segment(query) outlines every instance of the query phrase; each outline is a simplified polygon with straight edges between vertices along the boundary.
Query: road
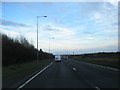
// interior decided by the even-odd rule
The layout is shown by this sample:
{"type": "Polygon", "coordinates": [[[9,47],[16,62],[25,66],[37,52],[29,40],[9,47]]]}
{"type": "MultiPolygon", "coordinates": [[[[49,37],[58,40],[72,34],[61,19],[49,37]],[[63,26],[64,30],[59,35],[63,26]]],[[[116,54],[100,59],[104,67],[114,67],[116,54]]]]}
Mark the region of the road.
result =
{"type": "Polygon", "coordinates": [[[106,68],[97,66],[96,65],[82,62],[73,60],[63,60],[60,62],[54,62],[46,69],[41,73],[38,75],[28,83],[21,88],[95,88],[95,90],[100,90],[102,88],[119,88],[119,76],[118,71],[106,68]]]}

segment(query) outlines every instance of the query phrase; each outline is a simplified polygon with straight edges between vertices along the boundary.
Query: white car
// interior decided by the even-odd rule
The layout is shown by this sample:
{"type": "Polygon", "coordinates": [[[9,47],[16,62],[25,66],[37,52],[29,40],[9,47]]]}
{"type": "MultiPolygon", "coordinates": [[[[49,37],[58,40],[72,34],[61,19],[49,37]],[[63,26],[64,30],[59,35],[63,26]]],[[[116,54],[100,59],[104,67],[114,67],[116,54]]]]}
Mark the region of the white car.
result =
{"type": "Polygon", "coordinates": [[[56,61],[60,62],[61,60],[61,56],[59,55],[55,55],[55,62],[58,62],[56,61]]]}

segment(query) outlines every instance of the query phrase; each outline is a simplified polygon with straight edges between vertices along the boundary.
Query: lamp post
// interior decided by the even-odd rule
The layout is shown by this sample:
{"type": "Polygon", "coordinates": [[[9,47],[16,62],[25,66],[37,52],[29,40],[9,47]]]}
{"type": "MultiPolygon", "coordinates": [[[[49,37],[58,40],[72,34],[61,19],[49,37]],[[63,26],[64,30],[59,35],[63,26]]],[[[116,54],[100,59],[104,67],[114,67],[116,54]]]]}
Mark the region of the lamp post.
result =
{"type": "Polygon", "coordinates": [[[37,16],[37,62],[39,60],[39,56],[38,45],[38,18],[41,17],[48,17],[46,16],[37,16]]]}
{"type": "Polygon", "coordinates": [[[49,37],[49,58],[50,60],[50,39],[54,39],[54,37],[50,37],[52,38],[49,37]]]}

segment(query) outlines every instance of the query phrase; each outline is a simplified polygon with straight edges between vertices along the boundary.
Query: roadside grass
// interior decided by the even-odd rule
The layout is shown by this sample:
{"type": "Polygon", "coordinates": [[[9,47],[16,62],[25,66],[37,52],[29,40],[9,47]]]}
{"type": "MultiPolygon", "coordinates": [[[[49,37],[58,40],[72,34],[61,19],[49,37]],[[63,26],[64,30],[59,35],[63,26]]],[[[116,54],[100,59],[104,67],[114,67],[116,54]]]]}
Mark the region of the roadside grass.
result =
{"type": "Polygon", "coordinates": [[[47,65],[54,60],[42,60],[40,61],[35,61],[27,63],[21,64],[12,65],[7,67],[3,67],[2,70],[2,81],[3,87],[6,87],[11,85],[15,83],[29,75],[41,68],[47,65]]]}
{"type": "Polygon", "coordinates": [[[94,64],[102,65],[105,66],[117,69],[120,69],[120,62],[118,58],[116,57],[110,58],[112,57],[108,58],[110,57],[101,58],[103,57],[99,58],[94,58],[96,57],[90,58],[91,57],[82,58],[78,56],[71,56],[68,58],[75,60],[86,62],[94,64]]]}

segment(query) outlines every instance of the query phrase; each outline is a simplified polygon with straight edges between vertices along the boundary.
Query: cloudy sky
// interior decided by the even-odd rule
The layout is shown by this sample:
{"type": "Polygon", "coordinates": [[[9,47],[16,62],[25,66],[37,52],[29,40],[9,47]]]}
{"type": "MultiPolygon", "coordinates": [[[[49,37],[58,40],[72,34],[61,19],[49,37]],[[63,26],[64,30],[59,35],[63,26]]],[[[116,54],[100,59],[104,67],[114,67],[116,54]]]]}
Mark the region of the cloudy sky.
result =
{"type": "Polygon", "coordinates": [[[71,54],[74,52],[75,54],[82,53],[106,52],[108,52],[118,51],[118,4],[113,2],[3,2],[2,5],[2,18],[0,18],[2,21],[2,25],[0,25],[0,32],[5,33],[11,37],[18,37],[21,35],[25,36],[30,42],[32,42],[35,47],[37,46],[36,39],[37,23],[36,25],[37,20],[37,16],[42,16],[46,15],[48,17],[41,17],[38,19],[39,25],[38,24],[39,30],[39,49],[41,48],[43,51],[48,52],[49,50],[49,39],[50,41],[50,48],[52,53],[55,54],[71,54]]]}

